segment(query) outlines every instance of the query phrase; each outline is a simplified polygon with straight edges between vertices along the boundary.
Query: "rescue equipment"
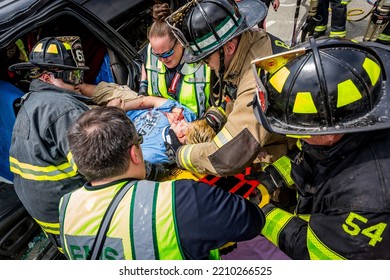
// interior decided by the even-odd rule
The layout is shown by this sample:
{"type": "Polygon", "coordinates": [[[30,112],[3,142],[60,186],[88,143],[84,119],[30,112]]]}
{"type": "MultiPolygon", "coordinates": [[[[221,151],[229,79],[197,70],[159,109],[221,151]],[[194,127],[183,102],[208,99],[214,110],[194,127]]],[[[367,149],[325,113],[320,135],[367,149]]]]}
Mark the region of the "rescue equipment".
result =
{"type": "Polygon", "coordinates": [[[378,0],[375,4],[366,32],[363,38],[364,41],[376,41],[378,37],[386,27],[388,24],[390,20],[390,0],[378,0]]]}

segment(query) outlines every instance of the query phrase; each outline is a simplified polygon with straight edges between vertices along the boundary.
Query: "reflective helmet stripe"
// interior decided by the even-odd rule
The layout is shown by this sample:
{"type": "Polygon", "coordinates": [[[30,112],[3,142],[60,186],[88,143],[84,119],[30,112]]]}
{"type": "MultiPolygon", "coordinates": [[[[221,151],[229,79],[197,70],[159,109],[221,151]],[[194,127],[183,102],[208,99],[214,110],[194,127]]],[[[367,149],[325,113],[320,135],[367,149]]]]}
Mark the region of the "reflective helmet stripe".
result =
{"type": "Polygon", "coordinates": [[[370,78],[373,87],[375,85],[380,78],[381,73],[381,69],[379,65],[375,62],[369,58],[366,58],[363,63],[363,67],[367,73],[370,78]]]}
{"type": "Polygon", "coordinates": [[[350,104],[362,98],[362,95],[359,90],[353,82],[351,79],[345,81],[338,84],[337,101],[337,108],[339,108],[350,104]]]}
{"type": "Polygon", "coordinates": [[[296,113],[313,114],[318,112],[313,100],[312,95],[310,92],[298,92],[296,96],[295,102],[293,108],[293,112],[296,113]]]}
{"type": "Polygon", "coordinates": [[[272,86],[280,93],[281,93],[285,83],[287,79],[290,74],[290,71],[285,67],[284,67],[278,71],[275,75],[273,75],[269,81],[272,86]]]}
{"type": "Polygon", "coordinates": [[[58,52],[59,54],[58,49],[56,44],[50,44],[47,48],[46,52],[49,53],[54,54],[58,54],[58,52]]]}
{"type": "Polygon", "coordinates": [[[234,18],[227,18],[214,30],[217,34],[217,36],[212,32],[205,36],[195,40],[195,43],[190,43],[190,46],[194,53],[197,54],[204,52],[211,49],[220,44],[219,42],[232,35],[241,24],[243,20],[243,17],[237,18],[233,12],[234,18]]]}

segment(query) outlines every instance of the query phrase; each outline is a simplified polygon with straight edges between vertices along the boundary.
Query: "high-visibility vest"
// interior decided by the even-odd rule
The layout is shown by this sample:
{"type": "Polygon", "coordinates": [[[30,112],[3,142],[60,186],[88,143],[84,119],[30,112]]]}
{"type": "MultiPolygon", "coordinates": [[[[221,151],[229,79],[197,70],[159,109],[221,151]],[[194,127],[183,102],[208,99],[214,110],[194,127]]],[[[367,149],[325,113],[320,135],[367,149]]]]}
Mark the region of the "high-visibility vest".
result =
{"type": "Polygon", "coordinates": [[[176,96],[168,91],[169,86],[166,81],[165,75],[166,71],[166,67],[152,52],[149,43],[147,51],[147,58],[145,66],[148,82],[148,95],[158,96],[176,100],[180,103],[186,106],[196,113],[198,117],[202,116],[206,110],[210,107],[209,103],[211,70],[208,66],[196,64],[184,64],[181,73],[185,72],[186,74],[180,74],[181,86],[176,96]]]}
{"type": "MultiPolygon", "coordinates": [[[[180,260],[185,259],[181,246],[174,214],[175,210],[175,204],[173,200],[175,190],[174,181],[169,181],[161,183],[143,180],[136,183],[128,191],[119,204],[112,218],[103,247],[100,259],[107,259],[152,260],[156,259],[167,260],[180,260]]],[[[99,189],[89,190],[84,187],[66,195],[61,199],[60,208],[61,240],[65,254],[70,259],[86,259],[90,251],[100,225],[108,206],[119,189],[125,185],[128,181],[122,181],[111,186],[99,189]]]]}

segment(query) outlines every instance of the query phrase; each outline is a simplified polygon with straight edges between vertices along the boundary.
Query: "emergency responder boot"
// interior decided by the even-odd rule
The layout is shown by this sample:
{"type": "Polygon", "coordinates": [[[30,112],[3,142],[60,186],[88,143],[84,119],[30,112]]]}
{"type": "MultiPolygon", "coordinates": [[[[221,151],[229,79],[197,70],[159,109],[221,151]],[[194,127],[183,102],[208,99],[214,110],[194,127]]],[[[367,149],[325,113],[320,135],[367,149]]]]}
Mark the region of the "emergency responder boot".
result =
{"type": "Polygon", "coordinates": [[[316,38],[324,36],[326,32],[326,30],[322,31],[314,31],[313,33],[313,37],[316,38]]]}
{"type": "Polygon", "coordinates": [[[327,25],[318,25],[314,28],[313,37],[316,38],[326,35],[325,34],[327,29],[327,25]]]}

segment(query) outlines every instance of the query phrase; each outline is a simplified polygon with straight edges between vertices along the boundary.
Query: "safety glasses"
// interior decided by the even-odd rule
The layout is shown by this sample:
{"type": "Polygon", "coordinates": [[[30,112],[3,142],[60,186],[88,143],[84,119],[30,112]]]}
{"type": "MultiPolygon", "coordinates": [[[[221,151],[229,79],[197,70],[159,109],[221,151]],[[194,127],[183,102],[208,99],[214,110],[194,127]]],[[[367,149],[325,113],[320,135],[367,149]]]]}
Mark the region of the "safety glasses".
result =
{"type": "Polygon", "coordinates": [[[62,79],[65,83],[72,85],[79,85],[83,80],[84,71],[82,70],[66,70],[64,71],[53,73],[54,77],[62,79]]]}
{"type": "Polygon", "coordinates": [[[174,53],[174,49],[177,43],[177,40],[175,40],[173,47],[168,51],[161,54],[159,54],[155,53],[152,49],[153,56],[154,55],[159,58],[165,58],[163,59],[171,57],[174,53]]]}
{"type": "Polygon", "coordinates": [[[143,136],[139,134],[138,133],[138,138],[133,145],[141,145],[143,142],[143,136]]]}

